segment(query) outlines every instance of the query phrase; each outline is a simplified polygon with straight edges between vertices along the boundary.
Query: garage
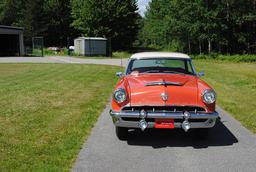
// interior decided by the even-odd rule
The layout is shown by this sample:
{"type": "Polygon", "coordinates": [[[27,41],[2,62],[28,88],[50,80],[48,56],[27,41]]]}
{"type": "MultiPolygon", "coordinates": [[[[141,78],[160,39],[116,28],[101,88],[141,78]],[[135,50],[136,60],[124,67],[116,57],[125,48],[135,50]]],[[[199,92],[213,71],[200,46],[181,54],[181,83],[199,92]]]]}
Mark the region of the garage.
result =
{"type": "Polygon", "coordinates": [[[6,26],[0,25],[0,56],[19,56],[24,55],[24,50],[23,33],[23,28],[8,26],[6,26]]]}

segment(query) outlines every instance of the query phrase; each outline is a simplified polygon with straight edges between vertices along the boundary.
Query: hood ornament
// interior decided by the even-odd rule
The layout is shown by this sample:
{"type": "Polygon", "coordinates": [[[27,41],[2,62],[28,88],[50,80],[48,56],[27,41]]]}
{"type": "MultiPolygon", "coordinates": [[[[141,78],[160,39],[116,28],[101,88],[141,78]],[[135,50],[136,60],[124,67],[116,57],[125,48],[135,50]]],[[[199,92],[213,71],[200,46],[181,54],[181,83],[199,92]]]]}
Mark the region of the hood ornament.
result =
{"type": "Polygon", "coordinates": [[[168,94],[166,93],[161,93],[161,96],[163,101],[167,101],[168,99],[168,94]]]}

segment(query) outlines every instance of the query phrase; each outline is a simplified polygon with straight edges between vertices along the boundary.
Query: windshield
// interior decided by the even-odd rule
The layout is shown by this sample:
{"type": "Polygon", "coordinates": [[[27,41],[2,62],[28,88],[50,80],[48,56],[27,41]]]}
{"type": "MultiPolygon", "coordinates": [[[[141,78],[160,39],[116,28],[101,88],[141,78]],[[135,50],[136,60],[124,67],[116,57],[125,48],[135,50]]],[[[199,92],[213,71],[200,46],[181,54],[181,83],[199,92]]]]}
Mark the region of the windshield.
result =
{"type": "Polygon", "coordinates": [[[152,58],[148,59],[137,59],[131,60],[128,66],[127,70],[127,74],[129,74],[133,72],[146,73],[180,73],[185,74],[194,75],[194,73],[190,59],[182,59],[164,58],[152,58]]]}

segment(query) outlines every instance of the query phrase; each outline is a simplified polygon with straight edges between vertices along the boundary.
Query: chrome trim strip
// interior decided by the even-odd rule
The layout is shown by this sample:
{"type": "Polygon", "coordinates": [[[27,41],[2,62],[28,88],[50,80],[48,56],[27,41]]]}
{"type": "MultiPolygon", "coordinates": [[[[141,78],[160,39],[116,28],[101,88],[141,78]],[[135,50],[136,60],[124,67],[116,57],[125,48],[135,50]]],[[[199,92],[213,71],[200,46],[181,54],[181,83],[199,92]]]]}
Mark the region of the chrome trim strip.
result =
{"type": "Polygon", "coordinates": [[[145,104],[141,105],[142,104],[136,105],[132,105],[132,106],[129,104],[125,104],[127,105],[124,105],[122,109],[129,107],[134,107],[138,108],[143,107],[154,108],[161,107],[159,108],[163,107],[168,108],[176,107],[185,108],[185,107],[192,108],[200,108],[205,109],[205,108],[201,106],[195,105],[191,104],[193,105],[177,105],[175,104],[171,105],[167,105],[163,106],[163,104],[157,104],[149,105],[145,104]]]}
{"type": "MultiPolygon", "coordinates": [[[[139,128],[139,122],[131,121],[127,121],[119,120],[115,122],[115,126],[121,127],[134,128],[139,128]]],[[[205,122],[190,122],[190,128],[211,128],[215,125],[216,121],[216,119],[214,119],[214,120],[210,125],[207,121],[205,122]]],[[[175,122],[174,125],[175,128],[182,128],[182,123],[178,122],[175,122]]],[[[148,124],[147,128],[154,128],[154,122],[148,122],[148,124]]]]}
{"type": "Polygon", "coordinates": [[[154,82],[146,83],[145,86],[149,86],[162,85],[167,86],[168,85],[181,86],[184,84],[177,82],[170,82],[161,81],[157,82],[154,82]]]}

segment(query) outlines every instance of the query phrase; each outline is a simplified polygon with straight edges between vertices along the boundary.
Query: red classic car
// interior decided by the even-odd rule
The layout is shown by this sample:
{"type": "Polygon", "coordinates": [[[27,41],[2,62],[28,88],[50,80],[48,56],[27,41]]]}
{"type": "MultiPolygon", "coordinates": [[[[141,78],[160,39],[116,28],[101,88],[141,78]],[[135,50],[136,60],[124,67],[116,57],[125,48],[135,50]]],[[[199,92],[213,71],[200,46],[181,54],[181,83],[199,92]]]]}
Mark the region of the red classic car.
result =
{"type": "Polygon", "coordinates": [[[112,100],[112,109],[110,110],[110,114],[116,127],[116,135],[121,140],[126,140],[128,133],[128,129],[139,128],[143,131],[148,128],[165,128],[170,129],[177,128],[181,128],[186,132],[190,129],[197,129],[196,132],[207,136],[207,129],[212,128],[215,124],[218,114],[215,110],[216,94],[214,90],[206,83],[199,78],[204,74],[202,73],[196,73],[191,59],[188,55],[180,53],[148,52],[150,53],[138,53],[131,56],[125,74],[118,72],[117,75],[120,79],[116,86],[112,100]]]}

